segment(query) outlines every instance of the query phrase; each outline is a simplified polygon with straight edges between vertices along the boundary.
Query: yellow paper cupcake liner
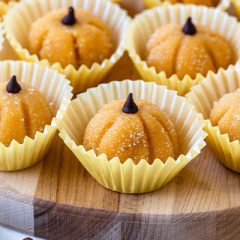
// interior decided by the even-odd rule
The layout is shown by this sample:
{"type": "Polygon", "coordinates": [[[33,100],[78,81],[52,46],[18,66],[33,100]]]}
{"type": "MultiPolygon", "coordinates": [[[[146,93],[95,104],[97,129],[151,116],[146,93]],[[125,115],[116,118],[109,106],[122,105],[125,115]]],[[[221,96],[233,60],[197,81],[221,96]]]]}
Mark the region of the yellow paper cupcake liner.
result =
{"type": "Polygon", "coordinates": [[[4,39],[4,33],[2,24],[0,22],[0,55],[3,49],[4,39]]]}
{"type": "Polygon", "coordinates": [[[189,101],[195,106],[196,110],[200,112],[206,120],[206,124],[205,129],[208,134],[207,142],[211,147],[216,154],[221,163],[227,167],[235,171],[240,172],[240,145],[239,141],[230,141],[228,134],[222,134],[218,126],[213,126],[208,118],[211,110],[215,101],[218,101],[223,95],[231,92],[235,92],[240,86],[240,66],[235,67],[231,67],[226,71],[221,70],[216,74],[210,74],[198,85],[192,88],[191,92],[186,96],[189,101]]]}
{"type": "MultiPolygon", "coordinates": [[[[146,8],[152,8],[158,6],[168,5],[173,4],[170,1],[166,0],[144,0],[144,4],[146,8]]],[[[231,1],[232,0],[221,0],[219,4],[215,7],[218,9],[223,10],[221,11],[225,11],[230,7],[231,1]]]]}
{"type": "Polygon", "coordinates": [[[102,82],[103,79],[123,54],[125,50],[124,45],[125,33],[129,23],[130,19],[127,15],[126,11],[122,10],[118,5],[111,3],[111,1],[93,0],[83,0],[79,1],[69,0],[53,0],[50,5],[48,0],[27,0],[17,4],[7,12],[4,18],[4,26],[7,39],[19,57],[23,60],[33,62],[38,62],[46,66],[50,66],[66,76],[70,80],[75,92],[73,93],[84,92],[87,88],[95,86],[102,82]],[[63,69],[59,63],[51,64],[46,60],[40,60],[37,55],[32,55],[27,48],[28,46],[28,35],[30,27],[35,20],[51,11],[67,7],[72,6],[76,8],[82,8],[88,10],[108,24],[112,34],[113,41],[116,46],[116,50],[109,59],[105,59],[101,64],[95,63],[89,69],[86,65],[82,65],[76,70],[72,64],[63,69]]]}
{"type": "Polygon", "coordinates": [[[10,2],[0,0],[0,18],[2,21],[2,18],[6,13],[8,10],[9,9],[17,3],[17,1],[8,1],[10,2]]]}
{"type": "Polygon", "coordinates": [[[76,99],[72,101],[63,117],[62,121],[58,121],[58,127],[60,131],[60,136],[76,156],[81,163],[97,182],[103,186],[114,191],[133,194],[153,191],[161,187],[177,175],[193,158],[197,156],[205,145],[204,139],[207,134],[202,130],[204,122],[200,114],[196,113],[191,105],[187,103],[186,99],[177,95],[176,91],[167,90],[165,86],[159,86],[154,83],[147,83],[139,80],[135,81],[126,80],[121,82],[112,82],[108,84],[102,84],[95,88],[90,89],[86,92],[78,95],[76,99]],[[175,160],[170,157],[164,164],[160,159],[156,159],[151,166],[144,158],[136,166],[130,158],[126,162],[121,163],[118,157],[109,160],[105,153],[97,156],[93,150],[86,151],[82,144],[83,135],[86,127],[91,118],[106,104],[116,99],[125,99],[130,92],[134,92],[134,99],[144,99],[156,104],[161,109],[167,112],[171,118],[176,124],[182,154],[175,160]]]}
{"type": "Polygon", "coordinates": [[[12,75],[16,75],[19,81],[20,82],[24,82],[38,90],[44,95],[46,100],[51,106],[55,117],[52,120],[50,125],[46,125],[43,132],[37,132],[34,139],[25,136],[23,143],[21,144],[13,140],[8,148],[1,143],[0,144],[0,171],[13,171],[26,168],[34,164],[43,158],[46,154],[50,146],[57,129],[56,126],[56,121],[61,118],[72,98],[72,88],[69,81],[62,75],[53,70],[51,70],[37,64],[28,63],[20,61],[2,61],[0,64],[0,81],[8,81],[12,75]]]}
{"type": "Polygon", "coordinates": [[[171,5],[154,8],[146,11],[136,17],[132,22],[126,38],[126,45],[130,56],[142,78],[146,81],[153,81],[161,85],[165,85],[170,89],[176,90],[181,95],[183,95],[189,91],[192,86],[200,82],[205,77],[199,73],[194,80],[187,74],[183,79],[179,79],[176,74],[168,78],[164,71],[158,73],[154,67],[149,67],[143,57],[147,42],[154,31],[161,26],[165,25],[168,23],[175,23],[177,22],[183,25],[187,17],[191,16],[194,22],[208,27],[214,31],[218,32],[224,36],[232,46],[236,53],[238,60],[240,57],[240,43],[239,39],[240,31],[240,26],[235,18],[230,16],[226,13],[210,8],[199,6],[174,4],[176,5],[171,5]]]}

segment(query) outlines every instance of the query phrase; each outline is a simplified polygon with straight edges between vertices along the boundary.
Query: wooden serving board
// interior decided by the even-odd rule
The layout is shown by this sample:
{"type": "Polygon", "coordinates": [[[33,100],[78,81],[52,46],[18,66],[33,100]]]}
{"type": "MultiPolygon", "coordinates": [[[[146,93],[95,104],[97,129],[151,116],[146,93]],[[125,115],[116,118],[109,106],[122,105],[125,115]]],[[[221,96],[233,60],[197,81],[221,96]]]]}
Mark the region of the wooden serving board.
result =
{"type": "MultiPolygon", "coordinates": [[[[31,234],[48,239],[90,239],[103,240],[134,239],[140,240],[149,239],[172,239],[176,240],[195,239],[240,239],[240,175],[228,170],[219,163],[211,150],[206,147],[200,156],[195,159],[173,180],[163,188],[152,193],[137,195],[120,194],[103,188],[87,173],[79,162],[58,136],[56,136],[50,152],[43,161],[32,167],[21,171],[9,173],[0,172],[0,224],[31,234]]],[[[136,79],[140,78],[126,53],[105,81],[129,78],[136,79]]]]}
{"type": "MultiPolygon", "coordinates": [[[[175,179],[159,190],[152,193],[137,195],[120,194],[103,188],[87,173],[79,162],[58,136],[56,136],[50,152],[43,161],[30,168],[21,171],[9,173],[0,172],[0,224],[31,234],[51,240],[85,239],[104,240],[135,239],[139,240],[150,239],[177,240],[240,239],[240,175],[227,169],[220,164],[210,149],[206,147],[199,156],[190,163],[175,179]]],[[[139,77],[126,53],[106,79],[106,82],[116,79],[123,79],[127,78],[138,79],[139,77]]],[[[9,58],[10,50],[6,44],[4,53],[0,58],[9,58]]],[[[11,55],[11,59],[16,57],[11,55]]],[[[133,3],[129,0],[128,4],[133,3]]]]}
{"type": "Polygon", "coordinates": [[[206,147],[200,156],[194,160],[173,180],[163,188],[152,193],[137,195],[131,195],[115,193],[100,186],[84,169],[78,161],[58,137],[56,136],[54,143],[48,155],[43,161],[28,169],[14,173],[0,173],[0,224],[48,239],[134,239],[142,240],[147,239],[199,239],[239,239],[240,229],[240,176],[222,166],[216,159],[213,153],[206,147]]]}

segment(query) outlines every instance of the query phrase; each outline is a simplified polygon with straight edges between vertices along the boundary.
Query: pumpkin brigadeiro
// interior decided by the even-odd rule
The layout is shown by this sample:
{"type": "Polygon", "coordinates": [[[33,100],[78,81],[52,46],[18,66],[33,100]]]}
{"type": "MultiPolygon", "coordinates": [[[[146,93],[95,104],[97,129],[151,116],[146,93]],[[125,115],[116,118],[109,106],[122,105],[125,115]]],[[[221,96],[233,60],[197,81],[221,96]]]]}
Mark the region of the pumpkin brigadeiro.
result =
{"type": "Polygon", "coordinates": [[[76,68],[83,64],[89,67],[94,63],[101,63],[105,58],[109,58],[113,51],[113,46],[111,39],[110,30],[106,24],[102,22],[100,18],[96,17],[86,10],[78,9],[74,10],[71,6],[68,10],[64,9],[54,11],[42,17],[32,24],[29,36],[29,46],[31,54],[37,54],[40,59],[47,59],[51,64],[59,62],[63,68],[70,64],[71,64],[76,68]]]}
{"type": "Polygon", "coordinates": [[[50,108],[41,93],[23,83],[22,82],[21,87],[17,81],[16,76],[12,76],[9,82],[0,82],[0,107],[1,111],[0,130],[0,142],[7,146],[10,146],[11,141],[15,139],[17,142],[22,143],[25,137],[28,136],[31,138],[34,138],[36,132],[44,130],[45,125],[50,124],[52,118],[52,114],[50,108]]]}
{"type": "Polygon", "coordinates": [[[126,101],[117,100],[105,105],[94,117],[89,123],[86,129],[83,141],[84,147],[88,150],[94,149],[97,155],[105,153],[110,160],[114,157],[118,157],[122,163],[130,157],[136,165],[141,159],[145,159],[150,165],[157,157],[164,162],[170,157],[176,158],[178,155],[178,140],[175,126],[166,113],[158,109],[158,107],[149,102],[141,100],[134,102],[131,92],[126,101]]]}
{"type": "Polygon", "coordinates": [[[224,37],[217,33],[212,31],[206,27],[199,25],[194,25],[190,17],[189,17],[183,27],[178,24],[169,24],[158,29],[154,33],[150,38],[147,44],[146,60],[149,66],[154,66],[158,72],[164,71],[168,77],[175,74],[181,79],[183,79],[185,75],[189,75],[191,78],[195,78],[198,73],[199,73],[205,76],[209,70],[215,72],[220,68],[226,68],[235,61],[234,54],[231,47],[224,37]]]}
{"type": "Polygon", "coordinates": [[[226,133],[228,134],[231,141],[238,140],[240,141],[240,90],[235,91],[237,92],[225,94],[218,102],[215,102],[210,114],[210,120],[214,126],[218,126],[220,130],[221,133],[226,133]]]}
{"type": "Polygon", "coordinates": [[[188,4],[203,5],[210,7],[215,7],[219,4],[220,0],[171,0],[169,1],[173,4],[178,3],[188,4]]]}

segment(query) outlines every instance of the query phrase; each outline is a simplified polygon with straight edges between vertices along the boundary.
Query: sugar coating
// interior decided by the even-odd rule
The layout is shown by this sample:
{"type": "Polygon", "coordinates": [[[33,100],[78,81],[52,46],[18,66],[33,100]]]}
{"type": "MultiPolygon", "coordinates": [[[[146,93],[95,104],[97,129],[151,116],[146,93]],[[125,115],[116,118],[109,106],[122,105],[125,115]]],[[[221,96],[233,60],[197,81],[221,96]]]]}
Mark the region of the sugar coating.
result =
{"type": "Polygon", "coordinates": [[[98,18],[93,15],[89,12],[81,9],[76,9],[75,13],[77,21],[73,26],[62,25],[61,20],[67,13],[69,9],[62,9],[51,12],[40,18],[32,24],[29,35],[29,44],[30,52],[37,55],[42,59],[47,59],[51,63],[59,62],[64,67],[71,64],[76,68],[83,64],[87,65],[89,67],[94,63],[101,63],[105,58],[109,58],[111,56],[113,49],[109,27],[98,18]]]}
{"type": "Polygon", "coordinates": [[[213,125],[215,126],[219,126],[221,133],[226,133],[228,134],[231,141],[238,140],[240,140],[240,92],[239,90],[233,93],[226,94],[217,102],[215,102],[210,114],[210,119],[213,125]]]}
{"type": "Polygon", "coordinates": [[[181,3],[188,4],[203,5],[210,7],[213,7],[218,5],[220,1],[221,0],[170,0],[171,3],[181,3]]]}
{"type": "Polygon", "coordinates": [[[133,159],[134,163],[137,164],[141,159],[145,159],[151,164],[156,158],[160,158],[164,163],[169,156],[176,158],[179,153],[178,139],[174,124],[166,113],[159,110],[155,105],[145,101],[136,101],[139,111],[134,114],[126,114],[121,111],[125,101],[119,100],[105,105],[92,119],[89,123],[85,131],[83,142],[84,147],[88,150],[94,149],[97,154],[105,153],[108,157],[110,159],[116,156],[120,158],[121,162],[123,162],[129,158],[133,159]]]}
{"type": "Polygon", "coordinates": [[[194,79],[198,73],[199,73],[205,76],[210,69],[215,72],[220,68],[226,68],[235,61],[235,57],[231,47],[223,36],[210,30],[206,27],[200,25],[196,25],[197,29],[197,33],[194,35],[185,35],[182,31],[182,27],[178,24],[168,24],[162,27],[161,27],[154,32],[147,43],[146,54],[146,60],[149,66],[154,66],[158,72],[165,71],[168,77],[176,73],[181,80],[187,74],[194,79]]]}
{"type": "Polygon", "coordinates": [[[0,142],[7,146],[10,145],[11,141],[14,139],[20,143],[22,143],[25,136],[30,136],[28,137],[34,138],[36,131],[43,131],[46,124],[50,123],[52,118],[52,114],[50,108],[44,98],[43,95],[36,90],[27,86],[27,85],[21,83],[22,90],[18,94],[7,93],[6,88],[7,82],[0,82],[0,87],[0,142]]]}

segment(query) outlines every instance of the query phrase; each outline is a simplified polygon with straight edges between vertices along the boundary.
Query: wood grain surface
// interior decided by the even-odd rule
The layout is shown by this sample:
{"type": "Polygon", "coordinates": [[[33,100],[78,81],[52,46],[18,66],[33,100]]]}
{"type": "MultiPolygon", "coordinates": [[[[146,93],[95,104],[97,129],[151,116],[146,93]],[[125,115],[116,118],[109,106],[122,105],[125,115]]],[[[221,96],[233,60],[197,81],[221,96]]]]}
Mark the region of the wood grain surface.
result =
{"type": "MultiPolygon", "coordinates": [[[[60,138],[56,136],[49,154],[43,161],[28,169],[14,173],[0,173],[0,223],[48,239],[157,239],[239,239],[240,229],[240,176],[222,166],[207,146],[200,155],[182,171],[179,175],[163,188],[152,193],[137,195],[131,195],[115,193],[100,186],[84,169],[68,148],[64,144],[60,138]]],[[[124,78],[128,76],[132,78],[139,78],[126,53],[105,81],[124,78]],[[124,66],[131,66],[131,68],[123,72],[124,66]]]]}
{"type": "MultiPolygon", "coordinates": [[[[130,195],[113,192],[102,187],[90,176],[58,136],[56,136],[50,152],[43,161],[28,169],[12,173],[0,172],[0,224],[42,237],[55,240],[92,239],[96,240],[107,239],[135,239],[139,240],[148,239],[178,240],[240,239],[240,175],[233,172],[222,166],[208,147],[182,171],[175,179],[159,190],[151,193],[139,195],[130,195]]],[[[139,77],[126,53],[105,80],[105,82],[127,78],[138,79],[139,77]]],[[[16,58],[10,52],[6,42],[5,55],[0,56],[1,59],[16,58]]],[[[142,8],[141,3],[136,10],[138,11],[142,8]]],[[[131,5],[133,0],[126,2],[131,5]]]]}

